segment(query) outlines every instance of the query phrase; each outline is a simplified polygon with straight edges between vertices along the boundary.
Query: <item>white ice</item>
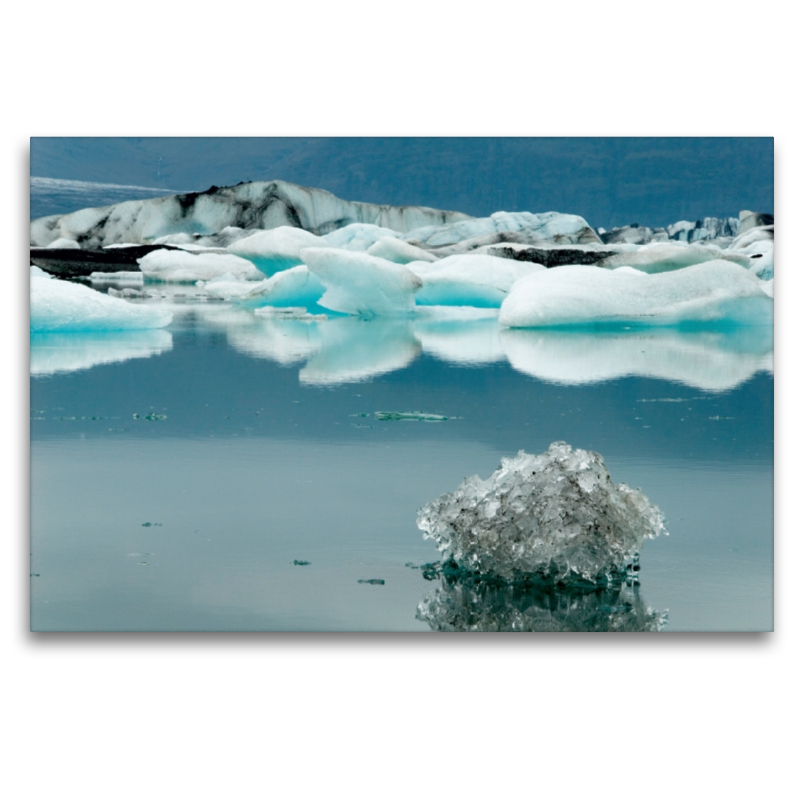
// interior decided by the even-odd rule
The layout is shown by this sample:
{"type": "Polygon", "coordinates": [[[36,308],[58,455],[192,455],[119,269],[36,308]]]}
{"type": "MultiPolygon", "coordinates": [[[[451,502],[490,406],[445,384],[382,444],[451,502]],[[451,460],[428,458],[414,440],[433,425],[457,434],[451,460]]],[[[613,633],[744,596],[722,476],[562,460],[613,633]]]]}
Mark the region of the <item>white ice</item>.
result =
{"type": "Polygon", "coordinates": [[[356,251],[365,251],[382,239],[389,238],[397,238],[400,234],[389,228],[367,223],[353,223],[328,233],[321,237],[321,245],[341,249],[356,251]]]}
{"type": "Polygon", "coordinates": [[[311,272],[324,284],[326,290],[318,304],[334,311],[360,316],[366,319],[378,316],[397,316],[411,314],[414,308],[414,292],[420,288],[422,282],[416,275],[404,266],[363,253],[329,248],[306,248],[301,251],[301,256],[311,272]]]}
{"type": "Polygon", "coordinates": [[[610,256],[597,263],[598,267],[615,268],[622,266],[629,266],[651,274],[681,269],[692,265],[720,259],[731,260],[743,266],[748,266],[746,259],[734,254],[727,254],[718,248],[710,246],[670,243],[655,243],[642,246],[634,250],[618,253],[610,256]]]}
{"type": "Polygon", "coordinates": [[[449,256],[431,265],[414,262],[406,266],[421,278],[423,285],[414,298],[417,305],[437,305],[472,306],[490,308],[499,308],[514,283],[518,280],[534,273],[545,270],[544,266],[530,262],[517,261],[488,255],[470,254],[449,256]]]}
{"type": "Polygon", "coordinates": [[[250,260],[256,267],[266,275],[271,276],[280,271],[302,264],[299,253],[303,247],[323,246],[323,242],[320,237],[301,229],[287,226],[281,226],[270,230],[257,232],[228,246],[228,250],[233,254],[250,260]]]}
{"type": "Polygon", "coordinates": [[[404,233],[425,225],[436,225],[470,218],[466,214],[419,207],[401,207],[344,201],[323,190],[299,186],[282,181],[245,183],[194,194],[129,201],[101,208],[87,209],[65,215],[56,215],[32,221],[30,231],[32,246],[43,246],[60,237],[75,239],[86,237],[86,247],[98,247],[121,242],[151,242],[165,236],[180,234],[209,236],[230,227],[267,230],[281,226],[295,226],[320,234],[327,233],[350,223],[364,223],[404,233]]]}
{"type": "Polygon", "coordinates": [[[517,282],[502,305],[499,318],[500,324],[507,327],[541,327],[603,323],[629,323],[635,325],[670,325],[688,322],[710,323],[724,321],[744,323],[772,324],[773,302],[763,288],[763,282],[746,269],[728,261],[715,260],[674,271],[651,275],[587,266],[560,267],[533,274],[517,282]]]}
{"type": "Polygon", "coordinates": [[[211,253],[196,254],[171,250],[156,250],[137,260],[146,279],[168,282],[195,282],[199,280],[209,280],[230,273],[237,280],[255,280],[264,279],[265,275],[261,272],[248,260],[231,254],[211,253]]]}
{"type": "MultiPolygon", "coordinates": [[[[576,243],[585,240],[589,226],[585,219],[576,215],[548,212],[536,214],[528,212],[496,212],[489,217],[455,222],[439,226],[428,226],[414,230],[405,235],[404,239],[423,243],[429,247],[441,247],[500,233],[526,233],[533,240],[544,242],[576,243]]],[[[592,234],[594,240],[600,242],[599,238],[592,234]]]]}
{"type": "Polygon", "coordinates": [[[69,238],[59,238],[46,245],[47,249],[73,249],[80,250],[81,248],[78,242],[69,238]]]}
{"type": "Polygon", "coordinates": [[[437,260],[435,256],[427,251],[392,236],[384,236],[378,240],[367,249],[367,253],[400,264],[407,264],[414,261],[433,262],[437,260]]]}
{"type": "Polygon", "coordinates": [[[160,307],[134,304],[121,299],[108,296],[86,286],[49,277],[45,278],[31,271],[30,286],[30,327],[32,332],[49,331],[92,331],[160,328],[170,324],[173,314],[160,307]]]}

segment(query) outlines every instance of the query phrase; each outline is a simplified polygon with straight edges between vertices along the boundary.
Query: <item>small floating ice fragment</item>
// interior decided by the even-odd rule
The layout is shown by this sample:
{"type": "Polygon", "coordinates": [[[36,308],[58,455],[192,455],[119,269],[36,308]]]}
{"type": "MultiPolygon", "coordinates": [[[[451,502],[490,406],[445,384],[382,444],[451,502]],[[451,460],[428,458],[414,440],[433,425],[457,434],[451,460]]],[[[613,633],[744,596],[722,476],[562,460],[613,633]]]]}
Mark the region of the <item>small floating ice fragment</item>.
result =
{"type": "Polygon", "coordinates": [[[385,421],[415,421],[436,422],[445,421],[452,418],[445,416],[415,411],[416,412],[387,412],[379,411],[374,414],[376,420],[385,421]]]}
{"type": "Polygon", "coordinates": [[[661,512],[640,491],[612,482],[602,458],[598,453],[572,448],[563,442],[554,442],[546,453],[536,456],[520,452],[515,458],[503,458],[500,468],[485,481],[476,476],[466,479],[454,492],[446,494],[419,510],[417,525],[460,569],[514,583],[520,580],[556,585],[613,585],[628,577],[627,565],[636,558],[644,540],[666,532],[661,512]]]}

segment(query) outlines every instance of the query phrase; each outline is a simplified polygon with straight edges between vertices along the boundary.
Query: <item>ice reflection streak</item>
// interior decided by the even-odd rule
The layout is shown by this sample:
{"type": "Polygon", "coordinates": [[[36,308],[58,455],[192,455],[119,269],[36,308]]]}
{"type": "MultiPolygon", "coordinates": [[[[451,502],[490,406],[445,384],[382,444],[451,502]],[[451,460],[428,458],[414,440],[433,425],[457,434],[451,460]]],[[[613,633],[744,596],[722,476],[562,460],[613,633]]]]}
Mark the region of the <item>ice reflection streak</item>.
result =
{"type": "Polygon", "coordinates": [[[100,365],[122,362],[138,358],[148,358],[171,350],[173,346],[172,334],[162,329],[92,332],[42,333],[30,335],[30,376],[38,377],[87,369],[100,365]]]}
{"type": "Polygon", "coordinates": [[[427,309],[412,319],[336,317],[328,320],[262,318],[245,309],[209,307],[200,311],[210,324],[225,329],[232,348],[256,358],[267,358],[284,365],[305,363],[298,377],[303,384],[328,385],[363,381],[407,366],[422,352],[448,364],[475,366],[508,361],[515,370],[545,382],[563,385],[585,385],[629,377],[643,377],[667,380],[709,392],[727,391],[747,381],[759,371],[773,372],[773,330],[771,326],[745,326],[715,330],[643,329],[623,330],[536,330],[499,328],[496,313],[459,313],[427,309]]]}

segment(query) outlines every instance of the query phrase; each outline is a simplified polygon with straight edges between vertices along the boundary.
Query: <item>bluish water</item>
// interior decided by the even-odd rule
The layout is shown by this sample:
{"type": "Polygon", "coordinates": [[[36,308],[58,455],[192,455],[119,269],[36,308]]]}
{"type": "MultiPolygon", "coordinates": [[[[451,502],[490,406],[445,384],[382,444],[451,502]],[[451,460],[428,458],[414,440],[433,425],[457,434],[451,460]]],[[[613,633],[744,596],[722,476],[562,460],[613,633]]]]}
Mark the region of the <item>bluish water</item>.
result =
{"type": "MultiPolygon", "coordinates": [[[[544,451],[556,439],[603,454],[613,480],[639,487],[665,514],[669,536],[645,542],[639,590],[620,598],[569,599],[573,610],[598,602],[605,609],[640,607],[668,613],[667,631],[772,629],[773,525],[773,397],[771,331],[563,333],[500,331],[492,318],[462,321],[424,316],[412,321],[338,319],[315,323],[259,318],[223,304],[186,305],[167,330],[99,335],[39,335],[32,338],[31,432],[32,440],[32,628],[38,630],[429,630],[437,625],[417,611],[420,603],[449,587],[413,568],[440,556],[415,525],[417,509],[474,473],[486,478],[507,454],[544,451]],[[449,417],[438,423],[376,420],[378,411],[420,411],[449,417]]],[[[469,600],[501,627],[508,607],[533,607],[559,627],[568,627],[558,599],[480,597],[469,600]]],[[[587,610],[578,626],[602,627],[587,610]]]]}

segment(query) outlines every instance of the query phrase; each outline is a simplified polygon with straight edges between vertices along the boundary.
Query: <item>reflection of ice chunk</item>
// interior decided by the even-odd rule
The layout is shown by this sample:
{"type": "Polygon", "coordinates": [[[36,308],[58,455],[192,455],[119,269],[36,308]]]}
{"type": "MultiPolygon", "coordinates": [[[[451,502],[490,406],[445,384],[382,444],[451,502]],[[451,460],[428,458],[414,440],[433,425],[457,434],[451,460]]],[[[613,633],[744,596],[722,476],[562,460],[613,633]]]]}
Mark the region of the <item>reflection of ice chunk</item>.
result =
{"type": "Polygon", "coordinates": [[[202,315],[205,323],[214,328],[225,331],[229,345],[236,351],[252,357],[272,360],[284,366],[304,361],[321,347],[322,338],[317,321],[310,321],[258,315],[238,307],[209,306],[204,308],[195,306],[195,312],[202,315]]]}
{"type": "Polygon", "coordinates": [[[542,265],[481,254],[452,255],[422,270],[415,264],[408,266],[421,277],[423,285],[414,298],[417,305],[448,305],[499,308],[511,287],[516,281],[535,272],[546,270],[542,265]]]}
{"type": "Polygon", "coordinates": [[[420,248],[394,237],[383,237],[370,246],[367,253],[400,264],[407,264],[414,261],[432,262],[437,260],[435,256],[420,248]]]}
{"type": "MultiPolygon", "coordinates": [[[[447,362],[463,364],[486,364],[505,360],[505,353],[499,337],[499,329],[496,316],[485,316],[481,318],[463,318],[451,317],[441,314],[422,315],[418,313],[414,323],[414,332],[421,344],[424,352],[447,362]]],[[[425,307],[433,312],[453,307],[425,307]]]]}
{"type": "Polygon", "coordinates": [[[674,325],[685,321],[711,323],[724,321],[767,324],[772,322],[773,302],[763,290],[761,281],[746,269],[727,261],[715,260],[676,271],[652,275],[635,275],[627,271],[585,266],[562,267],[533,274],[517,282],[502,305],[499,318],[501,325],[509,327],[541,327],[598,323],[623,323],[635,325],[674,325]]]}
{"type": "Polygon", "coordinates": [[[421,285],[421,280],[404,266],[362,253],[326,248],[304,248],[300,254],[308,267],[326,287],[326,292],[319,301],[320,305],[335,311],[357,315],[367,319],[377,316],[398,316],[412,313],[414,306],[414,293],[421,285]]]}
{"type": "Polygon", "coordinates": [[[299,228],[282,226],[268,231],[260,231],[237,241],[228,247],[229,252],[249,260],[266,275],[270,276],[278,272],[301,264],[300,250],[305,247],[323,246],[321,238],[299,228]]]}
{"type": "Polygon", "coordinates": [[[681,331],[667,328],[620,332],[606,331],[504,329],[500,335],[500,341],[512,368],[541,380],[565,385],[582,385],[632,376],[638,376],[673,381],[711,392],[727,391],[748,380],[759,371],[773,371],[773,332],[771,326],[746,326],[727,331],[681,331]]]}
{"type": "Polygon", "coordinates": [[[406,367],[418,354],[421,347],[413,335],[410,322],[406,320],[390,319],[365,320],[354,318],[338,318],[319,325],[323,345],[299,372],[300,382],[305,384],[328,385],[363,381],[378,375],[406,367]]]}
{"type": "Polygon", "coordinates": [[[137,260],[142,272],[147,279],[169,282],[194,282],[198,280],[210,280],[228,273],[238,280],[256,280],[265,278],[264,274],[257,270],[249,260],[231,254],[213,253],[193,254],[189,252],[170,250],[156,250],[137,260]]]}
{"type": "Polygon", "coordinates": [[[52,278],[45,278],[31,273],[30,286],[30,331],[130,330],[164,327],[172,321],[172,314],[164,309],[145,305],[135,305],[124,300],[108,296],[86,286],[52,278]]]}
{"type": "Polygon", "coordinates": [[[49,375],[86,369],[99,365],[126,361],[135,358],[145,358],[172,350],[172,336],[168,331],[157,330],[142,330],[99,332],[41,333],[30,335],[30,371],[32,376],[49,375]]]}
{"type": "Polygon", "coordinates": [[[251,306],[265,305],[280,306],[305,306],[317,303],[325,292],[325,287],[319,279],[304,264],[277,273],[267,280],[251,286],[243,298],[246,305],[251,306]]]}
{"type": "Polygon", "coordinates": [[[419,604],[416,617],[437,631],[578,632],[654,632],[662,630],[667,620],[667,614],[647,607],[640,598],[638,588],[626,586],[589,591],[558,591],[548,587],[526,587],[499,585],[453,576],[443,578],[441,586],[419,604]]]}
{"type": "Polygon", "coordinates": [[[460,568],[510,581],[526,578],[549,583],[585,583],[603,585],[615,583],[627,575],[626,564],[638,554],[645,540],[665,531],[661,514],[642,493],[623,484],[613,484],[601,457],[596,453],[572,448],[563,442],[555,442],[546,453],[534,457],[521,451],[515,458],[503,458],[501,467],[484,482],[477,475],[467,479],[453,493],[445,494],[420,510],[417,524],[460,568]]]}

